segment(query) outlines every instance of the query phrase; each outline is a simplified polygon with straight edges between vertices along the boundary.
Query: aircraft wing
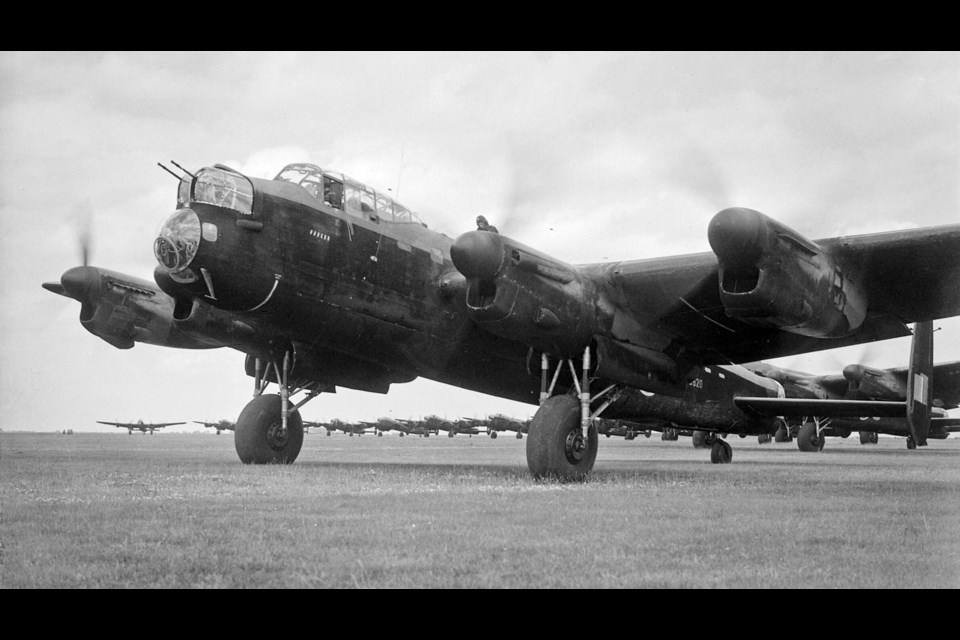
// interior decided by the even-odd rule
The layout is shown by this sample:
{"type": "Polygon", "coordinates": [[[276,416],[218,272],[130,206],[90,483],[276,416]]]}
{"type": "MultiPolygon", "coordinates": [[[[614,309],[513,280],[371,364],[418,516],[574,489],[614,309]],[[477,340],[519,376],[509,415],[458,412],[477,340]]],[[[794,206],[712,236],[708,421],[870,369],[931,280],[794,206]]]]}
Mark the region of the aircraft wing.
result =
{"type": "Polygon", "coordinates": [[[162,428],[162,427],[186,424],[185,422],[169,422],[165,423],[143,424],[142,426],[146,428],[162,428]]]}
{"type": "MultiPolygon", "coordinates": [[[[607,264],[606,278],[617,309],[613,329],[630,339],[631,326],[653,327],[657,333],[672,337],[675,349],[691,349],[705,355],[707,362],[744,362],[773,358],[910,335],[907,324],[919,320],[960,315],[960,228],[960,224],[923,229],[827,239],[813,243],[791,236],[774,226],[777,236],[787,238],[785,256],[792,248],[797,257],[769,257],[778,264],[801,265],[813,255],[856,277],[867,310],[857,330],[842,337],[816,337],[769,326],[760,321],[729,316],[720,290],[720,254],[708,253],[607,264]]],[[[795,294],[816,304],[824,298],[812,289],[795,294]]],[[[781,284],[785,287],[791,283],[786,277],[781,284]]]]}
{"type": "Polygon", "coordinates": [[[133,423],[123,423],[115,421],[105,422],[107,421],[96,421],[97,423],[106,425],[119,427],[124,428],[132,428],[140,426],[133,423]]]}

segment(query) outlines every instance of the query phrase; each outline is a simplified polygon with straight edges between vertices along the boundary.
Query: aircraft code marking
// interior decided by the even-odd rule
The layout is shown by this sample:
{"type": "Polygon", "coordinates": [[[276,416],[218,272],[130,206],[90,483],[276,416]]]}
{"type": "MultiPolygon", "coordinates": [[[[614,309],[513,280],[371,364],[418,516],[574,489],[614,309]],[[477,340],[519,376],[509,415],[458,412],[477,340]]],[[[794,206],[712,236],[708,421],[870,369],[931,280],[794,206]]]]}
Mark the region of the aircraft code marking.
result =
{"type": "Polygon", "coordinates": [[[926,405],[927,403],[927,393],[926,395],[927,377],[923,374],[916,374],[914,381],[914,401],[926,405]]]}
{"type": "Polygon", "coordinates": [[[309,235],[318,239],[329,242],[331,240],[331,236],[329,234],[323,233],[319,231],[311,229],[309,232],[309,235]]]}

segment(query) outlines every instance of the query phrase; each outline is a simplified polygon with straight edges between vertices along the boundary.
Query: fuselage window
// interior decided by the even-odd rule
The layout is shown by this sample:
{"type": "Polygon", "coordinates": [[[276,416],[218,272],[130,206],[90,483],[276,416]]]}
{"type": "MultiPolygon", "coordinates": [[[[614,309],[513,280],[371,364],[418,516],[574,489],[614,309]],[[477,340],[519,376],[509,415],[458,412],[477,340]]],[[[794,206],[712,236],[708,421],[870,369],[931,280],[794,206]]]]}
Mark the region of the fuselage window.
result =
{"type": "Polygon", "coordinates": [[[393,211],[394,204],[391,199],[383,196],[378,193],[376,201],[376,211],[381,220],[392,222],[394,218],[393,211]]]}
{"type": "Polygon", "coordinates": [[[194,201],[207,203],[231,209],[245,215],[251,215],[252,211],[253,190],[252,185],[245,177],[217,169],[204,168],[198,173],[194,185],[194,201]]]}
{"type": "Polygon", "coordinates": [[[347,182],[345,185],[345,192],[346,198],[345,205],[345,209],[348,214],[358,217],[366,218],[371,213],[375,212],[375,199],[374,192],[366,186],[359,183],[347,182]]]}
{"type": "Polygon", "coordinates": [[[394,211],[395,217],[396,222],[411,222],[411,212],[407,208],[395,203],[394,211]]]}

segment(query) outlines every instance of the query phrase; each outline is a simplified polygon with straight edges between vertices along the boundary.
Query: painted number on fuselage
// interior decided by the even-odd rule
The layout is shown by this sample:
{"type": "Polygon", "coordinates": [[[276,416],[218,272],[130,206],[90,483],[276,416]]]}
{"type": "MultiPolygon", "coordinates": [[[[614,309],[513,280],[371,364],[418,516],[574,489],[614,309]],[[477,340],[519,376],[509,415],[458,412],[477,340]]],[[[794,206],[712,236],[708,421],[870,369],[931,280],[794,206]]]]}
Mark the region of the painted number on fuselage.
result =
{"type": "Polygon", "coordinates": [[[320,240],[328,242],[331,241],[331,235],[312,229],[309,231],[309,235],[320,240]]]}

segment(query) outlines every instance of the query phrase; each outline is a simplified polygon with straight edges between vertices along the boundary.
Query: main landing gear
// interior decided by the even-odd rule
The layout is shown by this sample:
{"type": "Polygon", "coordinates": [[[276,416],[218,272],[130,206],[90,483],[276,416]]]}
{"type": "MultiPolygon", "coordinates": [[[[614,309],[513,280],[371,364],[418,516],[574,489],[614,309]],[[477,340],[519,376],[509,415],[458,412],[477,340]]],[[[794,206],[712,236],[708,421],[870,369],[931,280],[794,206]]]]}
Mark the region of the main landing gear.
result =
{"type": "Polygon", "coordinates": [[[298,410],[304,404],[320,393],[320,383],[308,388],[292,388],[289,379],[291,365],[289,351],[284,354],[282,369],[276,362],[270,363],[280,390],[278,395],[263,395],[269,381],[260,358],[256,359],[254,398],[245,406],[238,419],[235,429],[235,448],[242,462],[246,464],[288,464],[294,462],[302,447],[304,431],[302,420],[298,410]],[[290,396],[301,390],[306,391],[307,396],[292,408],[290,396]]]}
{"type": "Polygon", "coordinates": [[[799,429],[797,437],[797,443],[800,451],[811,452],[818,452],[823,450],[825,442],[825,438],[823,431],[826,425],[822,425],[820,420],[815,418],[811,420],[804,420],[799,429]]]}
{"type": "Polygon", "coordinates": [[[541,360],[541,382],[540,407],[532,418],[526,443],[527,466],[536,479],[555,479],[563,481],[583,481],[592,469],[597,455],[598,437],[594,419],[620,395],[613,384],[591,398],[589,387],[590,352],[589,347],[584,351],[581,377],[579,381],[573,360],[559,361],[549,384],[549,357],[543,353],[541,360]],[[568,365],[577,394],[551,395],[563,365],[568,365]],[[591,403],[607,395],[607,401],[596,411],[591,412],[591,403]]]}

